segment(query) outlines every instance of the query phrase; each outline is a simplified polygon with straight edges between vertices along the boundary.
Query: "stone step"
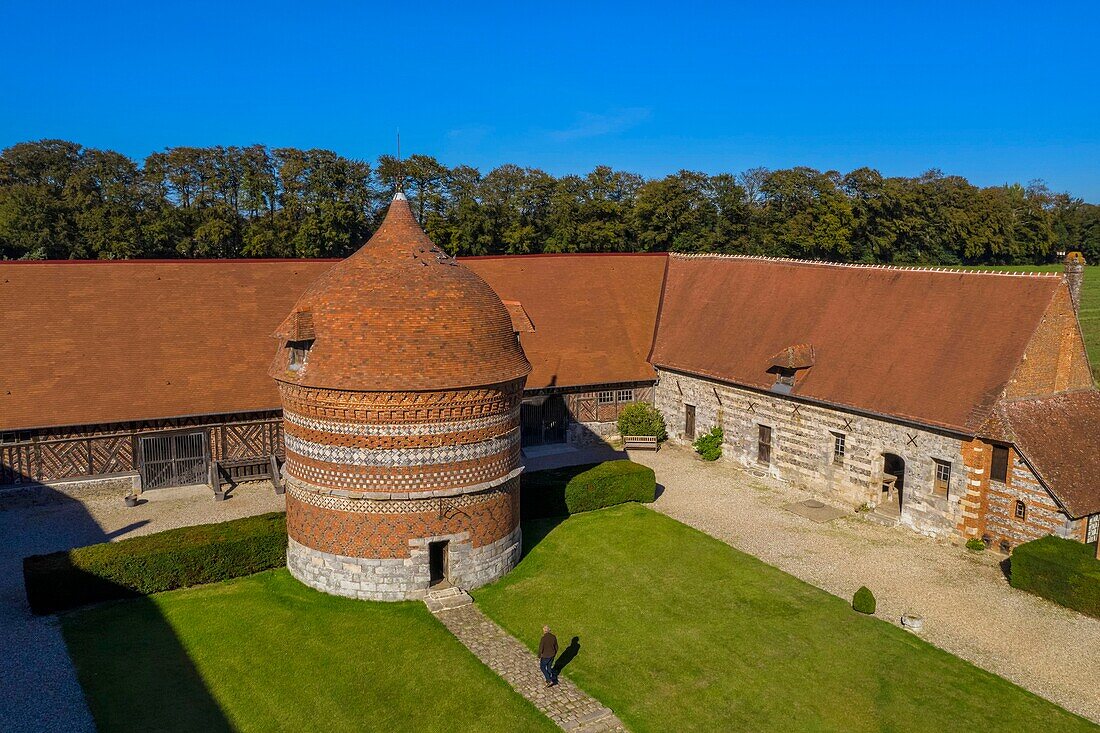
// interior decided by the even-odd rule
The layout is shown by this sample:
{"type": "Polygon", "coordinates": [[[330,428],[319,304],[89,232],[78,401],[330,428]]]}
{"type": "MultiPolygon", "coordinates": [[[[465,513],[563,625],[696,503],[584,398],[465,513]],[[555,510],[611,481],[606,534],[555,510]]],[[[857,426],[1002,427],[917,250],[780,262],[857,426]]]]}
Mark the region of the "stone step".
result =
{"type": "Polygon", "coordinates": [[[425,603],[431,613],[435,614],[464,607],[473,603],[472,597],[464,591],[458,588],[452,588],[438,593],[429,592],[424,598],[425,603]]]}
{"type": "Polygon", "coordinates": [[[900,522],[900,515],[882,513],[875,510],[862,515],[870,522],[890,527],[897,526],[900,522]]]}

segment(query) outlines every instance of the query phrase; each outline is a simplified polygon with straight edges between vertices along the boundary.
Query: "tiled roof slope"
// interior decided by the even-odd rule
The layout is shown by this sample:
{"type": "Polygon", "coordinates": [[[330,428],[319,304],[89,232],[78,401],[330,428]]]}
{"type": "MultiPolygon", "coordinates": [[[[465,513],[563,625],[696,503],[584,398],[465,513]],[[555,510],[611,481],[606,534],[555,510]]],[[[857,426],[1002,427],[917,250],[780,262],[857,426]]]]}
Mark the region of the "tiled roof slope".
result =
{"type": "Polygon", "coordinates": [[[1018,400],[1003,403],[1003,414],[1011,439],[1023,453],[1028,462],[1072,518],[1076,518],[1100,512],[1100,454],[1097,443],[1100,438],[1100,391],[1089,389],[1046,398],[1018,400]]]}
{"type": "Polygon", "coordinates": [[[526,384],[528,389],[653,380],[656,374],[646,361],[653,342],[667,255],[608,254],[604,255],[540,255],[465,259],[464,263],[491,284],[504,300],[520,301],[534,328],[532,333],[520,333],[520,340],[533,368],[526,384]]]}
{"type": "Polygon", "coordinates": [[[299,299],[287,320],[296,321],[299,313],[310,313],[315,334],[305,365],[295,371],[289,368],[289,349],[279,349],[269,371],[276,380],[305,386],[358,391],[438,390],[497,384],[526,377],[531,368],[513,331],[512,318],[499,297],[479,275],[435,246],[416,221],[403,194],[398,193],[379,228],[363,247],[322,274],[299,299]]]}
{"type": "Polygon", "coordinates": [[[1003,391],[1062,280],[1056,276],[1029,276],[955,271],[833,265],[749,257],[672,256],[670,260],[665,293],[652,359],[653,365],[711,377],[751,387],[769,389],[776,379],[768,370],[775,355],[793,344],[812,344],[815,364],[798,377],[793,395],[972,434],[978,428],[1003,391]]]}
{"type": "MultiPolygon", "coordinates": [[[[281,407],[274,381],[266,374],[278,344],[272,336],[309,284],[335,265],[333,260],[251,260],[162,261],[137,260],[112,262],[34,262],[0,263],[0,340],[7,354],[0,382],[0,431],[276,409],[281,407]]],[[[553,256],[474,258],[463,260],[505,299],[519,300],[535,325],[535,333],[521,333],[521,341],[534,365],[528,387],[653,379],[646,357],[653,332],[666,257],[633,255],[553,256]]]]}

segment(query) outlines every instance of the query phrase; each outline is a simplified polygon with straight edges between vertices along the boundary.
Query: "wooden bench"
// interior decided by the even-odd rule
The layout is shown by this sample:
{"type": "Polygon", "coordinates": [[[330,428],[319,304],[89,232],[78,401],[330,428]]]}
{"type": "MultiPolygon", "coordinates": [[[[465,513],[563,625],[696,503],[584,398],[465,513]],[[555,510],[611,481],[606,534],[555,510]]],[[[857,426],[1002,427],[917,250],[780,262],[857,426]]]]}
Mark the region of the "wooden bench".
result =
{"type": "Polygon", "coordinates": [[[634,448],[641,449],[645,449],[657,451],[659,448],[658,441],[656,436],[624,436],[624,449],[629,449],[634,448]]]}
{"type": "Polygon", "coordinates": [[[276,495],[285,494],[277,457],[273,454],[266,456],[254,457],[216,461],[211,464],[209,482],[211,487],[214,491],[216,499],[223,499],[225,495],[221,488],[224,483],[228,483],[230,488],[234,488],[240,483],[246,481],[269,479],[274,486],[276,495]]]}

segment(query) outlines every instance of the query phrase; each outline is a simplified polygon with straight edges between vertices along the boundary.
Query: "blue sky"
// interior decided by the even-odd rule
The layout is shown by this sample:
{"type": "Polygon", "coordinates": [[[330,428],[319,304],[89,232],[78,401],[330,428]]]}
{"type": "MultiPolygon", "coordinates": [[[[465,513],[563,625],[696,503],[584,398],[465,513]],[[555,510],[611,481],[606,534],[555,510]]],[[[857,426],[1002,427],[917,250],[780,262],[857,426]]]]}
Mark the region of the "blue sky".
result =
{"type": "Polygon", "coordinates": [[[1096,3],[842,3],[503,3],[167,2],[66,4],[4,0],[0,4],[0,144],[55,136],[140,157],[168,146],[263,143],[274,146],[324,147],[365,159],[394,150],[395,129],[400,128],[403,149],[485,169],[507,161],[567,174],[605,163],[653,177],[684,168],[713,172],[798,165],[845,171],[868,164],[890,175],[915,175],[934,166],[984,185],[1041,178],[1054,188],[1100,203],[1100,6],[1096,3]]]}

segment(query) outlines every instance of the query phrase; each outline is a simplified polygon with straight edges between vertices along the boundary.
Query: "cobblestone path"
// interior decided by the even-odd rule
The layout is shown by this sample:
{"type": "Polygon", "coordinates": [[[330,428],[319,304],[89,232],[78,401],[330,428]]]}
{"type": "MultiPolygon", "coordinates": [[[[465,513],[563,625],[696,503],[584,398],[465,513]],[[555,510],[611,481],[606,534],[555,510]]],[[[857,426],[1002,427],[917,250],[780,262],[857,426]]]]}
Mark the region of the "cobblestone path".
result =
{"type": "Polygon", "coordinates": [[[572,733],[601,733],[607,731],[626,731],[625,727],[610,709],[585,693],[562,675],[556,687],[546,688],[536,657],[517,640],[488,618],[470,602],[456,607],[435,612],[437,616],[458,639],[480,659],[561,728],[572,733]]]}

